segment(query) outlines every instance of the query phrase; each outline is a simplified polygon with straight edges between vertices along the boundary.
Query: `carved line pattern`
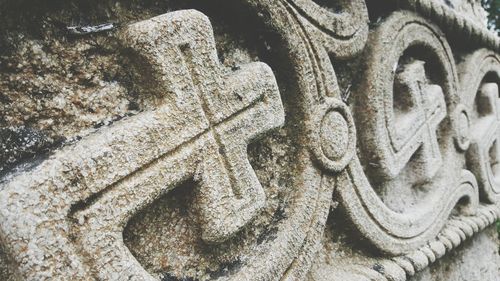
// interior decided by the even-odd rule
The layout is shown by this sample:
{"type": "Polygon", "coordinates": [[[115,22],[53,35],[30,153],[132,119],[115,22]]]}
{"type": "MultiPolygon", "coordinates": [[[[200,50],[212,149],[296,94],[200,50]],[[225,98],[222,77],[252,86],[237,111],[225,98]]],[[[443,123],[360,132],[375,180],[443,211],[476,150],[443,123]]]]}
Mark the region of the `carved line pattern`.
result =
{"type": "Polygon", "coordinates": [[[368,32],[368,14],[366,6],[363,0],[344,1],[341,13],[334,13],[322,7],[313,1],[309,0],[285,0],[295,11],[295,13],[301,17],[303,22],[307,22],[307,25],[314,27],[310,31],[323,40],[323,46],[328,52],[333,54],[337,57],[351,57],[362,51],[368,32]]]}
{"type": "MultiPolygon", "coordinates": [[[[324,50],[310,33],[301,18],[300,14],[293,5],[286,0],[282,0],[275,3],[279,8],[279,10],[285,10],[287,13],[287,24],[290,24],[297,28],[296,32],[299,38],[300,43],[306,52],[308,58],[306,61],[314,74],[314,90],[306,92],[310,93],[304,97],[312,104],[319,103],[328,97],[336,94],[339,90],[336,78],[332,79],[327,78],[335,75],[333,68],[330,63],[325,63],[324,58],[327,56],[324,50]],[[334,83],[326,83],[326,81],[331,81],[334,83]]],[[[318,225],[325,225],[328,214],[328,208],[332,191],[331,186],[323,183],[324,179],[322,176],[317,197],[317,204],[314,208],[314,218],[308,228],[308,232],[300,249],[299,255],[287,266],[280,280],[300,280],[306,275],[310,266],[302,266],[305,264],[310,264],[314,258],[315,254],[321,246],[320,239],[323,231],[314,231],[318,225]],[[319,208],[323,205],[323,209],[319,208]]],[[[291,44],[294,49],[298,47],[291,44]]],[[[312,111],[307,114],[312,115],[312,111]]]]}
{"type": "MultiPolygon", "coordinates": [[[[315,11],[320,18],[333,17],[336,15],[328,12],[322,8],[317,6],[313,1],[289,0],[287,1],[295,8],[296,8],[300,15],[306,18],[310,22],[317,28],[332,37],[339,40],[348,40],[356,36],[357,33],[361,32],[362,26],[357,26],[349,30],[348,34],[339,34],[343,30],[334,30],[323,21],[314,18],[314,13],[315,11]]],[[[336,24],[340,24],[339,19],[335,18],[333,20],[336,24]]],[[[351,22],[356,19],[350,18],[351,22]]],[[[357,14],[352,16],[357,16],[362,17],[357,14]]],[[[356,2],[361,2],[358,0],[356,0],[356,2]]]]}
{"type": "MultiPolygon", "coordinates": [[[[300,20],[300,18],[295,10],[291,5],[284,1],[283,0],[283,5],[293,18],[295,23],[299,28],[299,35],[306,46],[307,54],[312,65],[316,82],[317,96],[313,97],[319,100],[321,96],[326,96],[326,87],[324,81],[326,80],[324,76],[326,72],[319,62],[321,61],[320,56],[318,53],[318,48],[314,45],[314,40],[307,31],[305,26],[300,20]]],[[[335,86],[336,88],[339,86],[335,86]]]]}
{"type": "Polygon", "coordinates": [[[408,254],[381,261],[385,269],[383,274],[371,267],[362,267],[360,271],[367,277],[372,278],[375,274],[378,278],[375,280],[399,281],[403,281],[423,270],[451,251],[455,249],[468,239],[495,223],[500,217],[500,205],[481,205],[477,211],[477,215],[473,216],[457,216],[451,217],[443,229],[434,240],[429,242],[423,247],[408,254]]]}
{"type": "MultiPolygon", "coordinates": [[[[479,45],[484,45],[496,51],[500,51],[500,38],[485,28],[480,26],[467,18],[457,13],[454,9],[442,4],[437,1],[427,0],[404,0],[404,4],[406,4],[408,9],[415,11],[436,23],[448,33],[465,36],[467,41],[471,42],[475,42],[479,45]]],[[[387,2],[392,2],[389,0],[384,0],[387,2]]]]}
{"type": "MultiPolygon", "coordinates": [[[[326,104],[325,100],[340,100],[339,91],[333,67],[323,46],[319,46],[317,33],[311,33],[311,26],[295,9],[287,0],[273,2],[261,1],[252,4],[260,4],[259,9],[264,8],[270,12],[268,20],[273,22],[272,28],[279,32],[283,32],[284,44],[294,51],[290,52],[292,62],[299,66],[295,71],[299,72],[299,87],[306,104],[326,104]],[[295,57],[295,54],[304,54],[299,58],[295,57]],[[304,78],[312,78],[310,80],[304,78]]],[[[317,180],[308,179],[309,169],[314,170],[321,182],[315,192],[314,206],[310,208],[315,212],[310,217],[306,227],[307,231],[299,245],[287,242],[288,252],[297,251],[297,256],[292,259],[290,263],[284,265],[283,260],[274,257],[266,262],[269,272],[278,272],[277,266],[283,266],[287,269],[283,272],[282,280],[302,280],[306,273],[317,251],[321,245],[320,241],[330,206],[333,183],[325,184],[324,181],[329,181],[328,177],[321,177],[321,173],[316,171],[315,165],[311,165],[304,173],[308,186],[317,180]],[[294,250],[299,246],[301,251],[294,250]]],[[[309,135],[314,134],[316,127],[312,119],[315,113],[315,106],[304,106],[304,112],[305,129],[309,135]]],[[[244,272],[235,276],[235,280],[250,279],[265,280],[277,278],[259,270],[248,275],[244,272]]],[[[362,42],[366,39],[361,37],[362,42]]],[[[300,235],[293,235],[299,238],[300,235]]]]}
{"type": "Polygon", "coordinates": [[[354,155],[356,139],[354,124],[350,112],[345,105],[336,94],[340,92],[334,70],[330,66],[329,62],[325,62],[323,58],[326,56],[325,49],[318,45],[317,38],[312,34],[308,30],[303,17],[297,7],[289,1],[282,1],[288,12],[293,16],[295,23],[299,28],[299,35],[306,46],[308,56],[315,75],[316,91],[313,96],[317,108],[310,112],[314,119],[319,119],[313,121],[313,124],[321,124],[321,118],[325,116],[330,111],[334,111],[341,114],[348,127],[349,142],[344,154],[338,159],[331,159],[325,155],[320,146],[321,138],[318,134],[322,125],[313,128],[312,137],[312,145],[311,149],[316,159],[322,166],[338,172],[342,171],[348,164],[354,155]],[[327,83],[330,81],[334,83],[327,83]]]}

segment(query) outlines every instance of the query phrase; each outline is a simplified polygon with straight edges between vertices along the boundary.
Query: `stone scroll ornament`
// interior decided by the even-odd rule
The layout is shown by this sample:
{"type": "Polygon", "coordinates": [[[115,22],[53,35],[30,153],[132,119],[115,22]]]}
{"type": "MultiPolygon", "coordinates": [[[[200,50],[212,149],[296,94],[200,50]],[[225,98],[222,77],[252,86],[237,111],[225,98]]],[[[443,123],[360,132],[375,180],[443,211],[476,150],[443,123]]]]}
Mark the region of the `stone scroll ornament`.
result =
{"type": "MultiPolygon", "coordinates": [[[[281,274],[283,280],[303,280],[321,247],[321,241],[332,201],[332,193],[335,187],[335,176],[330,176],[343,170],[354,157],[356,149],[356,135],[354,121],[348,107],[342,100],[341,94],[330,56],[341,59],[351,58],[361,53],[365,45],[368,33],[368,13],[364,1],[339,1],[333,6],[322,1],[298,0],[258,0],[247,2],[253,9],[264,12],[257,14],[270,30],[280,39],[276,46],[289,64],[288,72],[292,79],[286,81],[289,92],[285,101],[293,110],[288,116],[284,126],[293,130],[300,153],[294,160],[300,164],[295,172],[293,188],[298,190],[288,212],[289,217],[300,223],[301,228],[288,229],[289,233],[281,232],[278,238],[287,243],[269,259],[269,265],[274,267],[276,256],[292,262],[287,264],[281,263],[280,267],[287,269],[281,274]],[[287,249],[284,256],[281,249],[287,249]],[[290,259],[289,255],[295,255],[294,259],[290,259]]],[[[280,277],[259,274],[259,280],[273,280],[280,277]]],[[[288,219],[286,226],[291,225],[288,219]]]]}
{"type": "Polygon", "coordinates": [[[367,9],[364,1],[357,0],[351,1],[322,1],[300,0],[288,0],[286,1],[289,10],[296,15],[304,29],[308,32],[309,36],[315,37],[321,44],[320,45],[330,53],[339,58],[348,58],[360,52],[365,44],[368,31],[368,24],[367,9]]]}
{"type": "Polygon", "coordinates": [[[478,180],[481,198],[490,203],[497,203],[500,199],[500,168],[499,164],[500,156],[500,103],[498,86],[500,79],[500,58],[493,52],[484,49],[480,49],[465,57],[459,68],[462,83],[461,87],[463,96],[467,106],[462,112],[461,118],[465,128],[469,130],[471,136],[466,156],[467,162],[467,166],[474,174],[478,180]]]}
{"type": "Polygon", "coordinates": [[[283,124],[284,112],[274,76],[269,67],[262,63],[250,63],[233,72],[225,70],[219,65],[210,21],[202,14],[191,10],[170,13],[130,25],[121,32],[122,41],[136,59],[144,79],[148,80],[148,90],[163,97],[163,104],[154,110],[143,112],[118,122],[83,139],[77,143],[63,148],[33,170],[12,179],[0,189],[0,237],[9,247],[9,252],[19,266],[19,275],[28,280],[55,279],[85,279],[93,277],[102,280],[155,280],[137,261],[124,244],[122,234],[124,227],[133,214],[159,197],[189,179],[194,179],[200,187],[195,195],[199,204],[202,238],[207,244],[219,243],[229,238],[250,222],[265,202],[265,194],[247,158],[247,144],[283,124]]]}
{"type": "Polygon", "coordinates": [[[380,251],[396,255],[416,249],[435,237],[445,224],[452,210],[460,203],[459,210],[467,214],[473,214],[478,205],[478,188],[474,175],[461,167],[464,160],[457,146],[464,146],[469,135],[461,129],[459,112],[462,107],[457,88],[458,82],[453,56],[449,46],[439,29],[425,20],[408,12],[395,12],[386,19],[370,34],[366,52],[366,63],[363,81],[355,91],[358,96],[354,114],[357,127],[361,161],[355,158],[337,179],[337,192],[347,215],[361,234],[380,251]]]}

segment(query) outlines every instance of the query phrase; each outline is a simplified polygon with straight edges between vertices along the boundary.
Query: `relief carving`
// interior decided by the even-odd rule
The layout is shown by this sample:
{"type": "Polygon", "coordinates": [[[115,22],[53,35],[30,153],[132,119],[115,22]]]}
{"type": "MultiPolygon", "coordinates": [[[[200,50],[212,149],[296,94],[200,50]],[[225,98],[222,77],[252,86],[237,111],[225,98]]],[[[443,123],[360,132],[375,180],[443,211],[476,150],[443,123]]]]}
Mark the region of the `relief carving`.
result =
{"type": "Polygon", "coordinates": [[[290,9],[296,9],[296,13],[299,15],[299,20],[304,24],[306,29],[320,40],[327,51],[334,54],[337,57],[347,58],[352,56],[361,51],[364,45],[368,31],[368,17],[365,2],[360,0],[348,1],[343,0],[339,1],[289,0],[290,5],[290,9]]]}
{"type": "Polygon", "coordinates": [[[125,5],[117,17],[125,21],[110,33],[67,39],[65,49],[75,41],[95,40],[108,46],[107,52],[121,54],[109,65],[118,64],[128,79],[114,81],[118,86],[152,101],[125,117],[54,149],[49,157],[26,168],[0,175],[0,279],[18,280],[407,280],[494,223],[500,216],[500,99],[498,85],[500,77],[499,39],[477,23],[482,11],[474,4],[426,0],[384,1],[264,0],[220,1],[229,13],[206,3],[175,1],[145,7],[146,14],[135,17],[122,11],[133,8],[125,5]],[[457,44],[457,36],[466,36],[468,44],[457,44]]]}
{"type": "Polygon", "coordinates": [[[121,240],[123,228],[132,215],[159,196],[193,177],[199,184],[198,199],[202,228],[202,238],[209,243],[220,243],[233,235],[251,220],[264,204],[265,195],[246,156],[246,147],[253,139],[283,124],[284,114],[275,80],[271,70],[263,63],[250,64],[233,73],[219,67],[210,24],[206,16],[194,11],[178,11],[131,25],[123,31],[124,44],[129,45],[141,62],[145,75],[150,75],[154,82],[148,89],[164,96],[165,104],[154,110],[131,117],[61,150],[33,171],[14,178],[3,187],[0,197],[2,204],[2,238],[17,245],[12,254],[21,265],[20,272],[25,279],[37,279],[45,277],[62,278],[69,275],[82,278],[93,276],[100,279],[153,279],[132,256],[121,240]],[[84,262],[86,256],[92,257],[89,269],[84,262]],[[43,259],[31,260],[31,256],[43,256],[43,259]],[[77,252],[80,248],[86,253],[80,256],[77,252]],[[31,225],[25,230],[22,225],[31,225]]]}
{"type": "Polygon", "coordinates": [[[477,178],[481,193],[482,198],[491,203],[498,202],[500,191],[498,175],[498,154],[499,120],[499,98],[498,85],[500,61],[495,53],[482,49],[467,56],[464,61],[459,67],[462,75],[462,90],[468,106],[468,113],[467,118],[470,123],[470,132],[471,138],[469,150],[467,152],[467,165],[477,178]]]}
{"type": "Polygon", "coordinates": [[[422,245],[438,233],[457,202],[466,197],[469,207],[463,210],[473,213],[478,204],[477,185],[469,171],[461,169],[454,152],[453,137],[456,130],[450,112],[454,112],[459,100],[456,87],[457,79],[453,57],[446,41],[435,27],[417,16],[403,12],[391,14],[371,35],[367,48],[366,78],[357,91],[361,98],[356,107],[356,118],[360,141],[361,157],[365,164],[363,172],[359,162],[354,161],[346,172],[341,175],[337,187],[343,205],[359,230],[379,249],[394,254],[401,254],[422,245]],[[368,177],[363,177],[365,171],[368,177]]]}

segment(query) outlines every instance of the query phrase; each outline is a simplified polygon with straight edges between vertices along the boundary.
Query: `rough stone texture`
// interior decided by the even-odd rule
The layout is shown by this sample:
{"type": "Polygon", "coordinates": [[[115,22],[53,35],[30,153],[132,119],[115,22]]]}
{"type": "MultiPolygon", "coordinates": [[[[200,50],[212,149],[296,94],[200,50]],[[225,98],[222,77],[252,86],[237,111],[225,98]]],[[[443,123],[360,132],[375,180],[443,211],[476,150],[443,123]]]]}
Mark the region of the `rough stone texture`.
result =
{"type": "Polygon", "coordinates": [[[43,5],[31,0],[0,0],[0,237],[0,280],[475,280],[497,281],[500,274],[499,244],[493,226],[500,216],[500,96],[500,39],[486,29],[484,12],[476,0],[354,0],[350,1],[276,0],[207,1],[199,0],[106,0],[102,1],[52,0],[43,5]],[[85,33],[104,23],[114,24],[106,31],[85,33]]]}

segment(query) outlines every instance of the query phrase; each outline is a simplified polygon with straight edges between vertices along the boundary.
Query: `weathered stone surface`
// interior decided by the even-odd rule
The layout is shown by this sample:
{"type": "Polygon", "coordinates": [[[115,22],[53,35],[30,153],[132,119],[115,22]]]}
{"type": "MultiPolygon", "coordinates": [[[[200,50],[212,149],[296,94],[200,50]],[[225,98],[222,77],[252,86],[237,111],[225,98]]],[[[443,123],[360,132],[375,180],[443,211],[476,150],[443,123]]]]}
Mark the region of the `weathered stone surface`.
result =
{"type": "Polygon", "coordinates": [[[496,280],[500,273],[498,242],[492,227],[500,216],[500,100],[498,86],[500,79],[499,37],[486,30],[485,15],[478,0],[330,1],[317,0],[169,1],[110,0],[100,1],[49,1],[46,7],[29,0],[0,0],[0,191],[0,280],[463,280],[496,280]]]}

